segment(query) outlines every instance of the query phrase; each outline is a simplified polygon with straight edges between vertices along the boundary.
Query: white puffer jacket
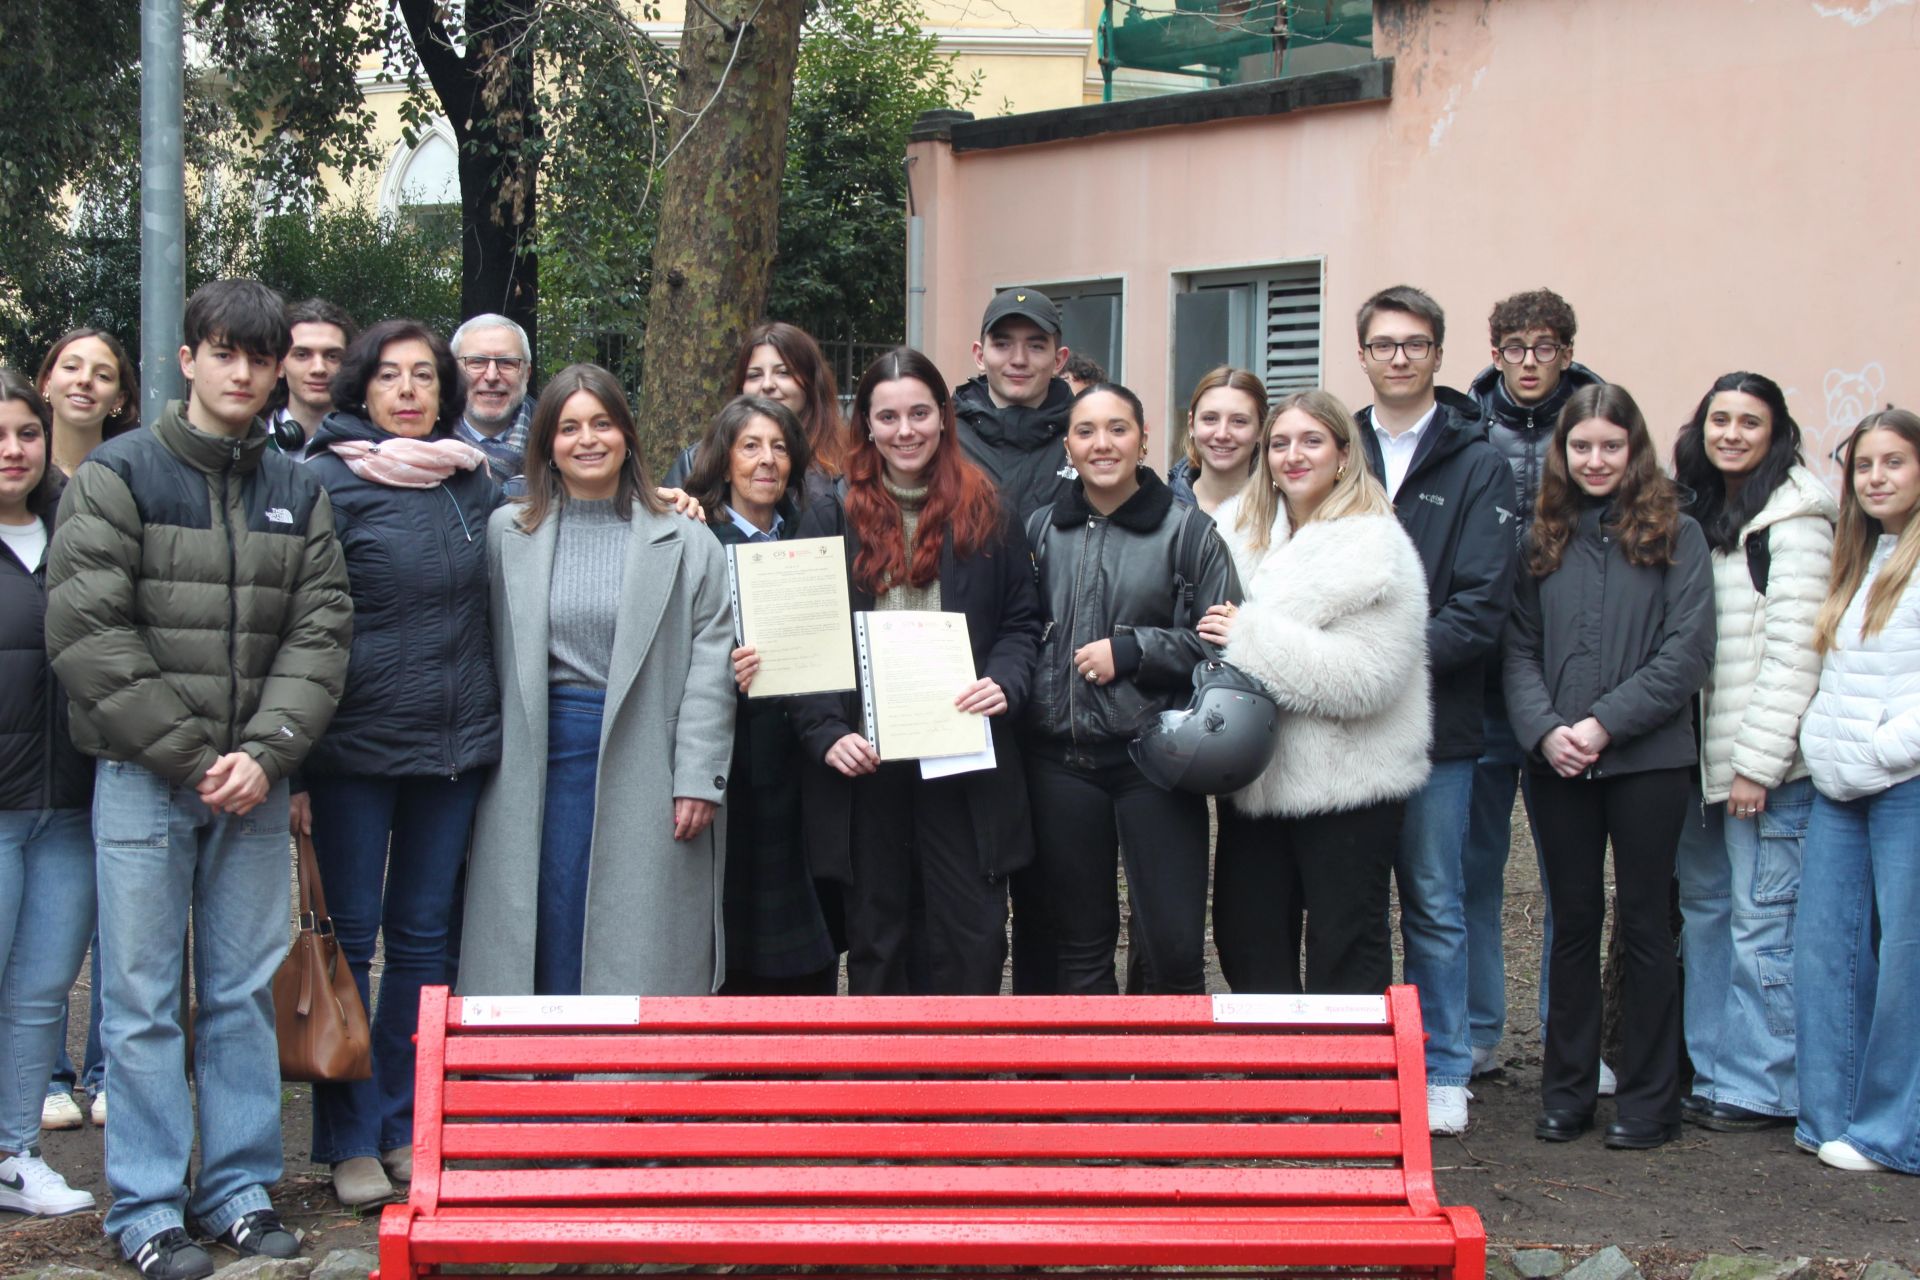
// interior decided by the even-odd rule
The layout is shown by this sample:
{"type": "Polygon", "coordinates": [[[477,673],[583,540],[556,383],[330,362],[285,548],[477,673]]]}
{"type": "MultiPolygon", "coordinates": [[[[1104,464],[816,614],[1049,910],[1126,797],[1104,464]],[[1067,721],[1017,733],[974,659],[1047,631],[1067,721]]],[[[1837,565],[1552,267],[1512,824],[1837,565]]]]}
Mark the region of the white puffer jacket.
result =
{"type": "Polygon", "coordinates": [[[1870,559],[1869,571],[1840,622],[1833,647],[1824,657],[1817,693],[1802,724],[1800,744],[1817,790],[1831,799],[1845,801],[1870,796],[1920,775],[1920,571],[1912,574],[1886,626],[1872,637],[1862,639],[1861,628],[1870,591],[1899,540],[1884,534],[1870,559]]]}
{"type": "Polygon", "coordinates": [[[1707,803],[1726,802],[1736,773],[1770,789],[1808,774],[1798,748],[1800,724],[1819,681],[1820,659],[1813,646],[1815,619],[1826,595],[1837,506],[1825,485],[1804,467],[1794,467],[1740,534],[1740,542],[1729,552],[1713,552],[1717,638],[1714,664],[1704,689],[1703,790],[1707,803]],[[1764,597],[1754,589],[1745,544],[1748,536],[1765,529],[1770,560],[1764,597]]]}
{"type": "Polygon", "coordinates": [[[1215,521],[1234,556],[1246,592],[1224,656],[1268,685],[1281,708],[1276,755],[1259,778],[1230,799],[1241,812],[1256,816],[1300,816],[1346,810],[1415,793],[1428,779],[1432,721],[1426,642],[1427,598],[1423,563],[1395,516],[1357,516],[1308,524],[1288,539],[1284,511],[1273,529],[1274,543],[1260,554],[1249,549],[1249,531],[1238,528],[1238,497],[1219,507],[1215,521]]]}

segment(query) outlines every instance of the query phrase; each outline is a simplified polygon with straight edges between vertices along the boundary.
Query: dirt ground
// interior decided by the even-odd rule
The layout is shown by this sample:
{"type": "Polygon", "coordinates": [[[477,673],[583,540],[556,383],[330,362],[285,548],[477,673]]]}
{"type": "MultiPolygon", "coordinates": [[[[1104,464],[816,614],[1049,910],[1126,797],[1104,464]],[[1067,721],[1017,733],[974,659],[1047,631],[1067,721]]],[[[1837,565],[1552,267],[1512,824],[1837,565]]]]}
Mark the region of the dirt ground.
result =
{"type": "MultiPolygon", "coordinates": [[[[1538,1100],[1540,1057],[1533,1031],[1543,898],[1524,821],[1516,821],[1504,916],[1510,1022],[1502,1071],[1473,1082],[1472,1125],[1465,1136],[1434,1138],[1433,1155],[1442,1201],[1474,1205],[1484,1219],[1490,1242],[1502,1246],[1546,1246],[1584,1254],[1609,1243],[1624,1247],[1651,1280],[1677,1280],[1706,1252],[1843,1259],[1826,1268],[1826,1280],[1849,1280],[1868,1259],[1886,1259],[1920,1270],[1920,1178],[1841,1173],[1796,1150],[1787,1129],[1740,1135],[1712,1134],[1689,1126],[1680,1140],[1654,1152],[1609,1151],[1594,1134],[1569,1144],[1544,1144],[1530,1135],[1538,1100]]],[[[282,1093],[287,1177],[274,1194],[285,1219],[307,1234],[309,1256],[344,1246],[372,1247],[378,1217],[342,1211],[332,1199],[325,1172],[308,1165],[310,1101],[306,1086],[287,1086],[282,1093]]],[[[49,1222],[0,1213],[0,1277],[53,1261],[134,1277],[103,1236],[97,1212],[49,1222]]],[[[73,1183],[106,1201],[100,1129],[46,1134],[44,1154],[73,1183]]],[[[81,1054],[87,993],[79,989],[74,1004],[75,1059],[81,1054]]],[[[1209,970],[1213,990],[1224,990],[1216,965],[1209,970]]],[[[1600,1123],[1610,1120],[1610,1105],[1602,1100],[1600,1123]]]]}

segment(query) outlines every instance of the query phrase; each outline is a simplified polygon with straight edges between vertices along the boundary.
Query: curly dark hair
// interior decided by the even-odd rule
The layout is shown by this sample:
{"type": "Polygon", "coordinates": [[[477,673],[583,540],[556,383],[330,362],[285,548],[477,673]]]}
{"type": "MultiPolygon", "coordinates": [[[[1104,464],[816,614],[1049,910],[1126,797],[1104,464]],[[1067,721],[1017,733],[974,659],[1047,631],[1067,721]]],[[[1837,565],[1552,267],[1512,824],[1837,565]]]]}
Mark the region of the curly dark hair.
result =
{"type": "Polygon", "coordinates": [[[410,340],[423,341],[433,353],[439,388],[438,409],[432,436],[447,435],[463,414],[468,384],[446,340],[424,322],[405,318],[380,321],[363,332],[350,344],[328,388],[336,410],[367,417],[366,392],[379,366],[384,349],[394,343],[410,340]]]}
{"type": "Polygon", "coordinates": [[[1715,381],[1677,437],[1673,453],[1675,478],[1690,495],[1684,509],[1700,524],[1712,550],[1727,552],[1737,547],[1742,529],[1757,515],[1794,466],[1802,462],[1800,428],[1791,415],[1779,385],[1763,375],[1742,371],[1723,375],[1715,381]],[[1769,447],[1730,501],[1724,476],[1706,455],[1704,431],[1714,398],[1723,392],[1743,392],[1767,405],[1771,426],[1769,447]]]}
{"type": "Polygon", "coordinates": [[[1579,522],[1583,495],[1573,479],[1567,461],[1568,437],[1577,426],[1597,418],[1628,431],[1628,468],[1611,498],[1612,512],[1607,525],[1631,565],[1648,567],[1671,564],[1680,515],[1677,487],[1659,468],[1652,440],[1639,407],[1625,389],[1613,384],[1592,384],[1573,393],[1561,412],[1545,460],[1526,560],[1530,573],[1541,579],[1557,570],[1579,522]]]}
{"type": "Polygon", "coordinates": [[[1518,293],[1497,302],[1491,310],[1488,323],[1491,344],[1497,347],[1505,336],[1533,328],[1543,328],[1552,332],[1557,342],[1563,346],[1573,344],[1577,323],[1574,310],[1564,298],[1548,288],[1518,293]]]}

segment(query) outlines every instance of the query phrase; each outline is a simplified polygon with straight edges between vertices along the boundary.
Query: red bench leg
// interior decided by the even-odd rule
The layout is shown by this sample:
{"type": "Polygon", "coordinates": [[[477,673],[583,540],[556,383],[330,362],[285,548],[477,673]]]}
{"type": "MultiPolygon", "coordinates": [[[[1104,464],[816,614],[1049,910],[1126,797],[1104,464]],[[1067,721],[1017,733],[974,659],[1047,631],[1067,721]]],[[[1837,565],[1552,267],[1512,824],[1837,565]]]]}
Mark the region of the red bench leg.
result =
{"type": "Polygon", "coordinates": [[[391,1205],[383,1210],[379,1233],[379,1269],[369,1274],[372,1280],[414,1280],[421,1273],[412,1263],[410,1245],[410,1225],[414,1215],[410,1205],[391,1205]]]}
{"type": "Polygon", "coordinates": [[[1446,1274],[1447,1280],[1485,1280],[1486,1268],[1486,1239],[1483,1224],[1477,1212],[1470,1207],[1455,1206],[1441,1208],[1453,1225],[1457,1242],[1456,1263],[1446,1274]]]}

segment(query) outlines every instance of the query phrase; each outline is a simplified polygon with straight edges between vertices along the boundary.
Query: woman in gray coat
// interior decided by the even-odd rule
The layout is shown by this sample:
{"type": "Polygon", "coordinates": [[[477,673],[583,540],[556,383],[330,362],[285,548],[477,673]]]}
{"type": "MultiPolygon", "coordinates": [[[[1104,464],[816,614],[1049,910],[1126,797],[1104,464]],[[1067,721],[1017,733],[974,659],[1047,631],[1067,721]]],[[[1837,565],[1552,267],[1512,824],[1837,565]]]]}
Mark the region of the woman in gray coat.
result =
{"type": "Polygon", "coordinates": [[[465,994],[708,994],[725,972],[721,912],[725,834],[717,815],[726,787],[733,738],[732,621],[723,552],[702,527],[664,511],[646,475],[630,410],[617,381],[597,365],[574,365],[553,378],[538,402],[528,436],[525,501],[494,513],[488,532],[493,640],[503,704],[503,762],[480,802],[469,875],[459,989],[465,994]]]}

